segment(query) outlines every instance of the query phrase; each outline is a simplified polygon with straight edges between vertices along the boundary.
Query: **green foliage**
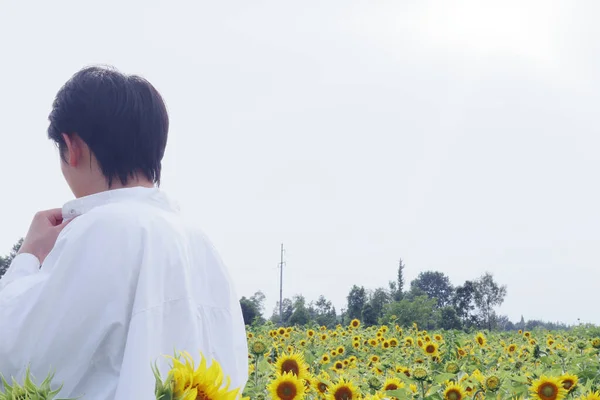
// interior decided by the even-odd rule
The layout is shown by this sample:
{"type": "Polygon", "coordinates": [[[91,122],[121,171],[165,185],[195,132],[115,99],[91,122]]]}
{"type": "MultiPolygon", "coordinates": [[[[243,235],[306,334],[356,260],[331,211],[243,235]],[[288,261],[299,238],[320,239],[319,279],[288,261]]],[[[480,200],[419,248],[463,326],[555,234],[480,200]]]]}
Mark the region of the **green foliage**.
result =
{"type": "Polygon", "coordinates": [[[351,289],[347,297],[347,314],[349,319],[360,319],[362,315],[362,311],[364,307],[367,302],[367,294],[365,288],[361,286],[354,285],[351,289]]]}
{"type": "Polygon", "coordinates": [[[426,294],[429,298],[436,299],[438,307],[443,307],[451,302],[453,293],[453,289],[448,276],[438,271],[426,271],[420,273],[416,279],[411,282],[411,290],[418,289],[426,294]]]}
{"type": "MultiPolygon", "coordinates": [[[[24,382],[21,386],[13,377],[12,384],[8,383],[4,376],[0,375],[0,379],[2,384],[0,388],[0,400],[61,400],[56,398],[62,387],[61,385],[57,390],[52,390],[51,385],[54,374],[50,374],[39,386],[35,384],[29,368],[27,368],[25,376],[24,382]]],[[[75,400],[73,399],[61,399],[64,400],[75,400]]]]}
{"type": "Polygon", "coordinates": [[[488,330],[492,330],[492,323],[494,316],[493,308],[502,304],[506,295],[506,286],[499,285],[495,282],[491,273],[487,272],[474,283],[474,301],[479,311],[481,319],[486,323],[488,330]]]}
{"type": "Polygon", "coordinates": [[[243,297],[240,300],[240,304],[242,311],[245,325],[251,325],[254,323],[260,323],[264,322],[262,316],[262,312],[264,308],[265,295],[261,291],[257,291],[253,296],[249,298],[243,297]]]}
{"type": "Polygon", "coordinates": [[[4,257],[0,256],[0,278],[6,272],[10,265],[12,261],[17,254],[23,242],[23,238],[22,238],[14,245],[13,245],[12,249],[8,256],[4,257]]]}
{"type": "Polygon", "coordinates": [[[304,326],[309,323],[310,319],[310,315],[308,310],[306,306],[306,301],[303,296],[299,295],[300,296],[295,296],[293,306],[293,311],[290,317],[289,321],[290,325],[304,326]]]}
{"type": "Polygon", "coordinates": [[[412,298],[406,298],[400,301],[389,304],[386,308],[385,318],[390,319],[395,315],[397,323],[401,326],[410,326],[414,323],[431,330],[437,326],[439,319],[439,311],[436,307],[437,302],[435,299],[431,299],[425,295],[420,295],[412,298]]]}

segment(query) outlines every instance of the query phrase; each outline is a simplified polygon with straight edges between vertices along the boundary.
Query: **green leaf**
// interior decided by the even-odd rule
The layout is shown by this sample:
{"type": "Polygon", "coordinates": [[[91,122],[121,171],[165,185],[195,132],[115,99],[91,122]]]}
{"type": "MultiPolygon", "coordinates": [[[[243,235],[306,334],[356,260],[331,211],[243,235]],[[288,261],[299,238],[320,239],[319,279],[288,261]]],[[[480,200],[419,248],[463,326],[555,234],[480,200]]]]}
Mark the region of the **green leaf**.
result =
{"type": "Polygon", "coordinates": [[[456,378],[456,374],[446,373],[441,373],[434,377],[434,381],[437,383],[441,384],[449,380],[454,379],[456,378]]]}

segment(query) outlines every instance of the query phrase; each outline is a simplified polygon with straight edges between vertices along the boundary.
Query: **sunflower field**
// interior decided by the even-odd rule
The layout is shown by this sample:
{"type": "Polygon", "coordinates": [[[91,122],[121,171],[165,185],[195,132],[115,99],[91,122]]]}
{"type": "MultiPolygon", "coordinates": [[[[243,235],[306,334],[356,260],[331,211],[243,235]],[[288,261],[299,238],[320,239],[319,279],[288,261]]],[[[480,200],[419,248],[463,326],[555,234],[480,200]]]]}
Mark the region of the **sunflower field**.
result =
{"type": "Polygon", "coordinates": [[[291,400],[419,399],[438,400],[487,399],[537,399],[541,400],[586,399],[600,400],[600,339],[585,330],[557,332],[540,331],[528,332],[480,332],[471,334],[450,331],[428,332],[420,329],[415,325],[407,330],[393,324],[363,328],[359,320],[354,320],[347,326],[307,328],[266,326],[251,328],[247,331],[249,350],[249,379],[244,395],[252,399],[291,400]]]}

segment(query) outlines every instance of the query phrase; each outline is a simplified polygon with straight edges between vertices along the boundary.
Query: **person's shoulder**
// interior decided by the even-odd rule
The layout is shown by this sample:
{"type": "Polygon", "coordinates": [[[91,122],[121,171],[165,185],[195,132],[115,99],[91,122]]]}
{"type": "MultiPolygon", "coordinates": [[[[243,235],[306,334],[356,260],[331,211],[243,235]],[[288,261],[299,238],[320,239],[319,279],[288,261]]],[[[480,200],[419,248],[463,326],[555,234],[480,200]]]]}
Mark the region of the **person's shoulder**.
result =
{"type": "Polygon", "coordinates": [[[137,207],[130,204],[120,203],[110,203],[95,208],[82,215],[78,216],[69,224],[65,230],[74,231],[79,233],[98,232],[119,236],[125,235],[143,229],[145,218],[143,218],[144,210],[139,206],[137,207]]]}

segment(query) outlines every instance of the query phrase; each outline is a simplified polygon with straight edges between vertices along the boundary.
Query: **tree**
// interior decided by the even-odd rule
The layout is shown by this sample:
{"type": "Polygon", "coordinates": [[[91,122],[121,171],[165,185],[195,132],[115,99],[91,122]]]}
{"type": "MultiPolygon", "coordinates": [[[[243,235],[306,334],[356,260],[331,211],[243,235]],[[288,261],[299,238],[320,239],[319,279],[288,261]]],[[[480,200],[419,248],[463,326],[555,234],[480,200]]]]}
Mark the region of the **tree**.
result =
{"type": "Polygon", "coordinates": [[[362,316],[362,311],[367,301],[367,295],[363,286],[359,287],[354,285],[351,289],[347,297],[347,314],[350,319],[360,319],[362,316]]]}
{"type": "Polygon", "coordinates": [[[473,313],[475,306],[474,298],[475,294],[475,285],[473,281],[467,281],[461,286],[456,287],[453,297],[452,302],[458,316],[462,321],[464,327],[473,325],[475,322],[475,317],[473,313]]]}
{"type": "Polygon", "coordinates": [[[251,300],[243,296],[240,300],[240,304],[242,311],[244,321],[245,325],[251,325],[254,321],[260,314],[255,305],[251,300]]]}
{"type": "Polygon", "coordinates": [[[410,297],[408,296],[399,302],[390,303],[386,308],[385,319],[390,320],[395,315],[398,324],[402,326],[412,326],[413,323],[417,323],[419,327],[427,329],[434,329],[437,327],[439,318],[439,311],[436,307],[436,299],[431,299],[424,295],[410,297]]]}
{"type": "Polygon", "coordinates": [[[0,277],[4,275],[4,274],[8,269],[12,261],[16,256],[23,242],[23,238],[22,238],[14,245],[13,245],[12,249],[8,256],[4,257],[0,256],[0,277]]]}
{"type": "Polygon", "coordinates": [[[271,321],[275,323],[280,323],[280,320],[283,325],[288,324],[291,316],[293,312],[293,304],[291,300],[285,297],[282,302],[282,318],[280,317],[279,312],[279,302],[278,300],[275,307],[271,317],[271,321]]]}
{"type": "Polygon", "coordinates": [[[405,266],[402,259],[400,259],[399,262],[397,277],[397,290],[396,295],[394,299],[395,301],[399,301],[402,299],[404,288],[404,278],[403,271],[405,267],[405,266]]]}
{"type": "Polygon", "coordinates": [[[316,302],[309,304],[309,312],[313,321],[322,326],[332,327],[336,324],[337,320],[336,311],[331,301],[327,300],[322,294],[316,302]]]}
{"type": "Polygon", "coordinates": [[[263,292],[259,290],[259,291],[255,292],[253,296],[250,299],[256,307],[256,308],[259,312],[259,315],[262,319],[262,314],[264,310],[264,304],[266,297],[263,292]]]}
{"type": "Polygon", "coordinates": [[[420,273],[416,279],[411,282],[411,289],[419,289],[426,293],[429,298],[435,298],[437,301],[437,306],[442,307],[450,303],[453,293],[453,288],[448,277],[444,274],[438,271],[426,271],[420,273]]]}
{"type": "Polygon", "coordinates": [[[289,324],[294,325],[302,325],[300,326],[306,325],[310,321],[310,317],[309,312],[306,306],[306,301],[303,295],[298,295],[294,297],[293,306],[293,311],[291,317],[290,315],[289,324]]]}
{"type": "Polygon", "coordinates": [[[373,307],[370,303],[368,303],[364,305],[361,315],[362,319],[362,320],[365,326],[372,326],[377,324],[378,322],[378,317],[373,307]]]}
{"type": "Polygon", "coordinates": [[[457,314],[456,309],[452,306],[446,306],[440,309],[440,327],[447,330],[460,329],[462,328],[462,324],[460,319],[457,314]]]}
{"type": "Polygon", "coordinates": [[[500,286],[495,282],[491,273],[487,272],[484,275],[475,281],[474,300],[479,312],[482,322],[486,324],[488,330],[492,330],[492,325],[494,314],[494,307],[500,306],[503,302],[507,292],[506,286],[500,286]]]}
{"type": "Polygon", "coordinates": [[[371,305],[374,314],[377,319],[383,316],[385,306],[390,303],[390,296],[384,288],[378,288],[370,294],[369,299],[369,304],[371,305]]]}
{"type": "Polygon", "coordinates": [[[518,329],[524,330],[525,328],[525,321],[523,315],[521,315],[521,317],[520,321],[518,325],[518,329]]]}

